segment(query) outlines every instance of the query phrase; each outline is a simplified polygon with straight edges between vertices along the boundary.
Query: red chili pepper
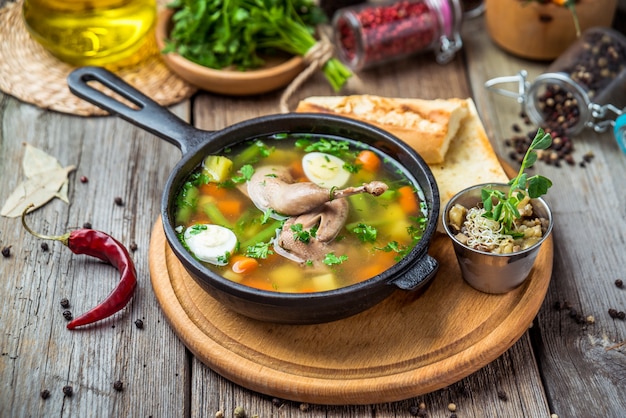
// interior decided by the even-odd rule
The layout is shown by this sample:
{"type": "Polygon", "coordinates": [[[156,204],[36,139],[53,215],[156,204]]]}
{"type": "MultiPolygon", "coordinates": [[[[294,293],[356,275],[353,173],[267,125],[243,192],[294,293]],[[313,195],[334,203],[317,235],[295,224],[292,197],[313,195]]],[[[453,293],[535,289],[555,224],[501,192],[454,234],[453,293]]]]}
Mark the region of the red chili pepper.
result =
{"type": "Polygon", "coordinates": [[[69,322],[66,328],[73,329],[79,326],[90,324],[110,316],[124,308],[133,296],[137,283],[135,266],[126,248],[118,240],[103,232],[90,229],[79,229],[60,236],[47,236],[38,234],[32,231],[25,222],[25,214],[34,205],[29,205],[22,214],[22,224],[27,231],[37,237],[59,241],[68,247],[73,253],[88,255],[109,263],[118,269],[121,275],[118,285],[102,302],[92,309],[69,322]]]}

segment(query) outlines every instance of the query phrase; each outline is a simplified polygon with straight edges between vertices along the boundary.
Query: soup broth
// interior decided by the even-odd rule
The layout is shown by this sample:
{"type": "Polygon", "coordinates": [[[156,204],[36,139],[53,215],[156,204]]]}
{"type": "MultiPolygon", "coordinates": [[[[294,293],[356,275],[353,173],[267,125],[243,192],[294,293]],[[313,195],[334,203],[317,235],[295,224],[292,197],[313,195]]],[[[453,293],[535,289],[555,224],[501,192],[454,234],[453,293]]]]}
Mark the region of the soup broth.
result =
{"type": "Polygon", "coordinates": [[[300,293],[326,291],[347,286],[369,279],[388,269],[409,253],[421,238],[426,223],[427,209],[421,192],[412,178],[400,165],[379,151],[361,143],[327,135],[297,134],[279,134],[255,139],[225,150],[218,155],[210,155],[189,177],[179,192],[175,205],[175,228],[182,243],[191,254],[210,269],[228,279],[252,287],[269,291],[300,293]]]}

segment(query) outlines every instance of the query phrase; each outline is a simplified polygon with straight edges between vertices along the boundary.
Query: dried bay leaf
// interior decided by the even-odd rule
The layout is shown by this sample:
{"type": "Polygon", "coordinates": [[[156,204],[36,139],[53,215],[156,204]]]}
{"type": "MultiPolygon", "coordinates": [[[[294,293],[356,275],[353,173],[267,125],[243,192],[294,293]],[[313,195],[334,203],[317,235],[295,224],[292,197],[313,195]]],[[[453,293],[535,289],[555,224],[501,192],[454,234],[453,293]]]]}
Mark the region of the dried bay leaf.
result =
{"type": "Polygon", "coordinates": [[[30,178],[41,173],[51,171],[57,169],[62,168],[61,164],[57,160],[57,159],[41,150],[29,144],[25,144],[25,150],[22,165],[25,177],[30,178]]]}
{"type": "Polygon", "coordinates": [[[16,186],[15,190],[11,194],[0,211],[0,216],[11,217],[19,217],[28,204],[34,204],[33,210],[42,206],[52,199],[56,197],[69,204],[68,193],[68,174],[75,170],[75,166],[62,167],[56,159],[43,151],[34,147],[29,144],[25,144],[26,147],[22,163],[23,169],[27,179],[16,186]]]}
{"type": "Polygon", "coordinates": [[[32,203],[35,206],[33,210],[42,206],[55,197],[57,197],[59,191],[66,181],[69,173],[75,170],[75,166],[68,166],[68,167],[56,169],[49,171],[40,173],[18,184],[12,194],[11,194],[0,212],[0,215],[7,217],[19,217],[27,206],[32,203]]]}

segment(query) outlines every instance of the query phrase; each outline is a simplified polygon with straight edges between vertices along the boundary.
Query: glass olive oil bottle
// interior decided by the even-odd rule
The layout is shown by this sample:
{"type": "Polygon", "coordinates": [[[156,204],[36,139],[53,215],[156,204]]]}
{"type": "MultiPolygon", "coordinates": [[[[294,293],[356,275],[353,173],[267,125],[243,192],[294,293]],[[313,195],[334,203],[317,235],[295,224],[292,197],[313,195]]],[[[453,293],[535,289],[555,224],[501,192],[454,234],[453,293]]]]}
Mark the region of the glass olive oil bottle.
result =
{"type": "Polygon", "coordinates": [[[129,57],[136,52],[145,41],[153,26],[156,18],[156,0],[25,0],[23,8],[24,21],[32,37],[57,58],[74,65],[104,65],[116,62],[129,57]]]}

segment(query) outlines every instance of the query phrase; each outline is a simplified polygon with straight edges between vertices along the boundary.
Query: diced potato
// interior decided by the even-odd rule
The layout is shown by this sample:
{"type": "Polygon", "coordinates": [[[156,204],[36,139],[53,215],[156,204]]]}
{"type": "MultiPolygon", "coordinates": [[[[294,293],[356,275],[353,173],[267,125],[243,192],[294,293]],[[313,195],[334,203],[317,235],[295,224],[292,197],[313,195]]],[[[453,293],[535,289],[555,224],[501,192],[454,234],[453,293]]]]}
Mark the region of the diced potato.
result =
{"type": "Polygon", "coordinates": [[[222,275],[223,275],[223,277],[234,282],[236,282],[238,283],[242,281],[243,277],[242,275],[236,273],[231,270],[226,270],[222,275]]]}
{"type": "Polygon", "coordinates": [[[406,215],[399,204],[389,204],[383,212],[383,220],[385,223],[384,227],[386,232],[390,235],[390,240],[393,240],[401,242],[407,239],[407,228],[412,225],[406,219],[406,215]]]}
{"type": "Polygon", "coordinates": [[[296,265],[283,265],[272,270],[269,274],[269,279],[276,288],[277,290],[285,292],[297,288],[299,283],[303,280],[303,269],[296,265]]]}
{"type": "Polygon", "coordinates": [[[336,277],[331,273],[327,273],[325,274],[313,277],[311,280],[312,285],[316,291],[323,291],[335,289],[339,287],[338,283],[336,281],[336,277]]]}
{"type": "Polygon", "coordinates": [[[232,169],[233,163],[228,157],[214,155],[210,155],[205,158],[203,165],[203,172],[210,177],[211,181],[219,183],[226,181],[229,177],[232,169]]]}

